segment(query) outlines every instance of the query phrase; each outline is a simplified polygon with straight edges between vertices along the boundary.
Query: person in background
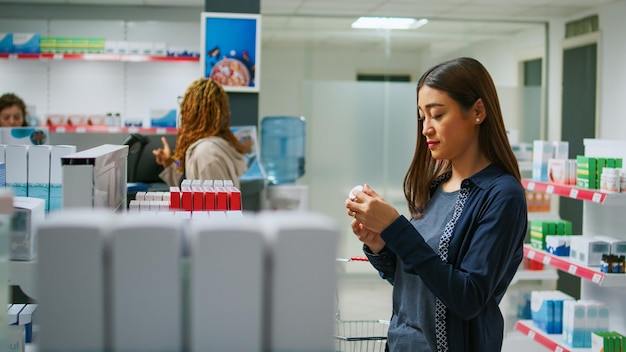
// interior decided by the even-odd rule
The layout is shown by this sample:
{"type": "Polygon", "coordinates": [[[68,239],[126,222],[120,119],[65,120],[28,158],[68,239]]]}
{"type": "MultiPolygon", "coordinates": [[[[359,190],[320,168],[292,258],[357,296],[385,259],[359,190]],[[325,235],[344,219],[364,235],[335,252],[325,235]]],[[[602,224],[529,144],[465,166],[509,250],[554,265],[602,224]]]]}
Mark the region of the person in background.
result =
{"type": "Polygon", "coordinates": [[[228,97],[222,86],[210,79],[202,78],[195,81],[187,88],[180,105],[181,120],[178,129],[176,147],[173,154],[166,139],[162,137],[163,147],[152,151],[157,163],[165,168],[160,174],[160,178],[170,186],[179,186],[181,179],[218,180],[232,180],[236,187],[240,187],[239,177],[246,171],[247,164],[244,157],[245,149],[230,130],[230,113],[228,97]]]}
{"type": "Polygon", "coordinates": [[[393,287],[392,301],[393,313],[388,331],[388,347],[390,351],[476,352],[501,351],[505,324],[498,305],[523,259],[523,242],[527,224],[527,208],[517,163],[508,141],[496,90],[490,75],[481,63],[471,58],[459,58],[435,65],[424,73],[417,85],[418,136],[413,159],[404,178],[404,192],[412,219],[405,218],[367,184],[345,201],[348,214],[354,218],[351,223],[352,231],[364,245],[363,249],[370,262],[393,287]]]}
{"type": "Polygon", "coordinates": [[[20,97],[12,93],[7,93],[0,96],[0,127],[23,127],[28,126],[27,120],[26,105],[20,97]]]}

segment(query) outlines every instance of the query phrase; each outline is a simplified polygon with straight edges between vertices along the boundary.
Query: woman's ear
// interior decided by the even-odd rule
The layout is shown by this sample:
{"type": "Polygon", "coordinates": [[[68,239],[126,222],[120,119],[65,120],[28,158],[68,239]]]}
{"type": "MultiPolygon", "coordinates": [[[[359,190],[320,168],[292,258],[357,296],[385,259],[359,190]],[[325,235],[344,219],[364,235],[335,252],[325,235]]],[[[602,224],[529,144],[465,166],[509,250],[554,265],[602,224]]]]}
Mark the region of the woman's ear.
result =
{"type": "Polygon", "coordinates": [[[481,98],[479,98],[474,104],[473,108],[472,109],[473,116],[476,122],[481,124],[486,117],[486,112],[484,104],[481,98]]]}

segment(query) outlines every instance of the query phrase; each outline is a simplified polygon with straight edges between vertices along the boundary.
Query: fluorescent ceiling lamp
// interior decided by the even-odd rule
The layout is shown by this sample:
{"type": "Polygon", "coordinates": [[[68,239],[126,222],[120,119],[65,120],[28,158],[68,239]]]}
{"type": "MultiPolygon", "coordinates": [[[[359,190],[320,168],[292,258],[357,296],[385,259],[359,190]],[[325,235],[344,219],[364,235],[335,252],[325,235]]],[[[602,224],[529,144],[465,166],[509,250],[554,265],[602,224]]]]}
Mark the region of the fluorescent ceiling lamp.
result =
{"type": "Polygon", "coordinates": [[[361,17],[354,22],[353,22],[351,26],[352,28],[371,29],[415,29],[420,27],[428,23],[428,19],[424,19],[416,20],[415,18],[395,17],[361,17]]]}

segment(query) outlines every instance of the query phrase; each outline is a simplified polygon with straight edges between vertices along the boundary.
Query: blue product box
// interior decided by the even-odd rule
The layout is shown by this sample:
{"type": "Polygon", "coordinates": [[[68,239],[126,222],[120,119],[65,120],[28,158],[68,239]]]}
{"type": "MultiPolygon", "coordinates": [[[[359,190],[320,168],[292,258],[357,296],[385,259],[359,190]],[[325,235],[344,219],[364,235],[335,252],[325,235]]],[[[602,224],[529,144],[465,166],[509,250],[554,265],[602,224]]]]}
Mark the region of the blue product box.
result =
{"type": "Polygon", "coordinates": [[[11,52],[13,43],[13,34],[11,33],[0,33],[0,53],[5,53],[3,54],[9,53],[11,52]]]}
{"type": "Polygon", "coordinates": [[[12,50],[13,53],[19,53],[36,54],[40,53],[40,37],[41,37],[39,33],[13,33],[12,50]]]}
{"type": "Polygon", "coordinates": [[[1,162],[0,163],[0,188],[5,188],[6,186],[6,165],[4,161],[3,161],[1,162]]]}
{"type": "Polygon", "coordinates": [[[570,253],[570,237],[562,235],[561,236],[557,235],[549,235],[545,237],[546,245],[546,250],[547,252],[558,256],[562,256],[569,257],[570,253]]]}
{"type": "Polygon", "coordinates": [[[151,127],[167,127],[176,128],[177,122],[176,109],[172,109],[168,110],[150,110],[150,119],[151,127]]]}

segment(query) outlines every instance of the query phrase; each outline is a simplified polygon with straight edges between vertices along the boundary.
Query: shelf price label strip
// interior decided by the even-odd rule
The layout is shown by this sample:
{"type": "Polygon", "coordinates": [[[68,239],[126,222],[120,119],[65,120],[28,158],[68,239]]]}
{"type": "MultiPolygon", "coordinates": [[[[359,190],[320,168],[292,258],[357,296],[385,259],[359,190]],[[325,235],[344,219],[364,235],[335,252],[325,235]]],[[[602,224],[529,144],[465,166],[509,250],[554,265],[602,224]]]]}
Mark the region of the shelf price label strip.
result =
{"type": "Polygon", "coordinates": [[[538,250],[533,248],[528,245],[524,245],[524,256],[532,260],[552,266],[560,270],[591,281],[599,285],[601,285],[605,276],[605,274],[596,270],[571,262],[565,257],[561,257],[553,255],[544,251],[538,250]]]}
{"type": "Polygon", "coordinates": [[[521,321],[516,322],[516,329],[527,336],[534,341],[551,350],[557,352],[570,352],[570,351],[543,334],[542,332],[536,330],[532,327],[521,321]]]}
{"type": "Polygon", "coordinates": [[[525,179],[521,181],[526,189],[531,191],[557,195],[580,200],[590,201],[603,204],[608,194],[590,189],[580,189],[573,186],[555,184],[551,183],[525,179]]]}

